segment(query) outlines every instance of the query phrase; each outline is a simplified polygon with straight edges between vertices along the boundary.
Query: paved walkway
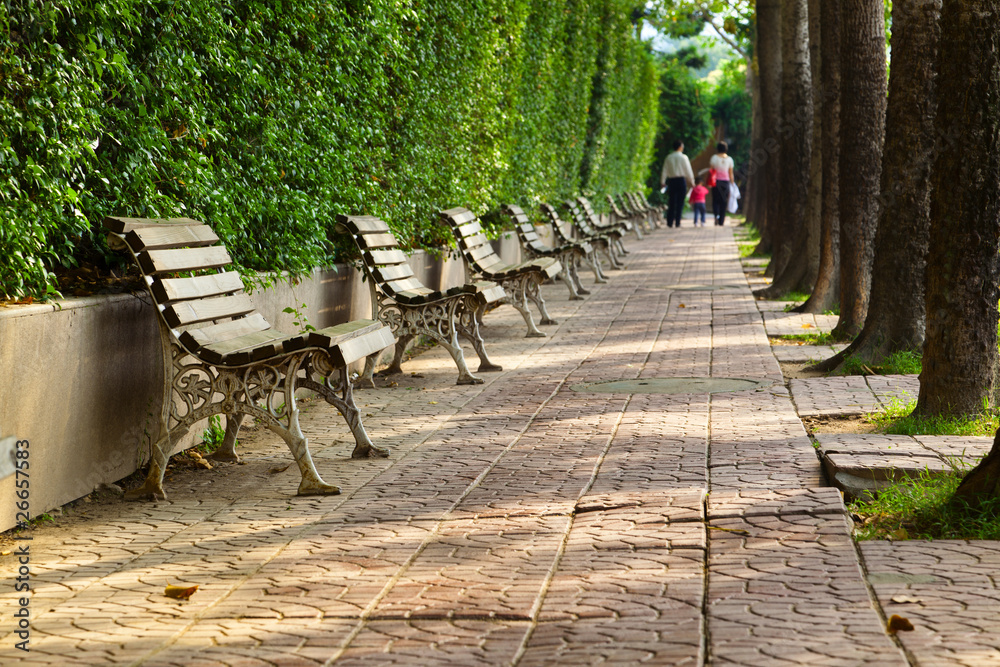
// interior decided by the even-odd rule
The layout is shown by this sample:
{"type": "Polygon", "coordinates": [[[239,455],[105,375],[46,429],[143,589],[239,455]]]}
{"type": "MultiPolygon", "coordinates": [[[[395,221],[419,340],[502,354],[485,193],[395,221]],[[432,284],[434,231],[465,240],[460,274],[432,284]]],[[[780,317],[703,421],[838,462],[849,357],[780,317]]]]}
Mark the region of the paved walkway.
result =
{"type": "MultiPolygon", "coordinates": [[[[627,267],[582,302],[569,302],[561,284],[543,288],[553,315],[562,322],[544,339],[523,339],[523,322],[509,306],[488,315],[485,333],[492,359],[505,367],[481,386],[457,387],[449,358],[436,348],[407,363],[393,386],[358,394],[370,435],[394,451],[389,460],[351,461],[345,425],[331,407],[312,403],[302,423],[324,477],[343,486],[342,496],[294,498],[297,475],[281,442],[262,429],[251,438],[244,465],[194,471],[177,465],[167,481],[168,503],[79,504],[57,522],[32,530],[31,653],[15,652],[11,618],[19,594],[0,588],[0,663],[32,665],[581,665],[1000,665],[1000,591],[994,587],[1000,552],[995,543],[853,543],[840,492],[826,486],[815,446],[807,436],[766,335],[765,321],[780,327],[778,313],[761,316],[742,272],[731,228],[660,230],[632,247],[627,267]],[[741,377],[774,382],[765,388],[718,394],[591,393],[575,390],[590,382],[677,377],[741,377]],[[883,631],[887,614],[905,614],[917,628],[896,638],[883,631]],[[186,603],[162,596],[166,583],[201,585],[186,603]]],[[[15,559],[4,555],[0,568],[7,583],[15,577],[15,559]]]]}

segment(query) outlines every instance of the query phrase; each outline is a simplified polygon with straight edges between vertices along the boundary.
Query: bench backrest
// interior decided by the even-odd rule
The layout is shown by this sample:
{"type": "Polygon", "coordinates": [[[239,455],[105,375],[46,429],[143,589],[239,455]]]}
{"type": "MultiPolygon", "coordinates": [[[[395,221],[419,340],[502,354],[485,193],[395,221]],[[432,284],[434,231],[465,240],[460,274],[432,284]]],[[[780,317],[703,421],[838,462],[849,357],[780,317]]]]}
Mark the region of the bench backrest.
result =
{"type": "Polygon", "coordinates": [[[562,220],[556,208],[547,203],[542,203],[540,207],[544,215],[545,214],[549,221],[556,239],[563,244],[569,244],[574,242],[572,224],[562,220]]]}
{"type": "Polygon", "coordinates": [[[618,219],[624,219],[628,217],[628,213],[621,208],[616,201],[613,196],[607,193],[606,199],[610,207],[611,213],[618,219]]]}
{"type": "Polygon", "coordinates": [[[517,233],[522,245],[534,251],[543,253],[551,251],[551,248],[544,243],[539,236],[534,225],[520,207],[516,205],[507,204],[502,206],[502,211],[508,215],[514,224],[517,233]]]}
{"type": "Polygon", "coordinates": [[[600,235],[596,228],[592,225],[583,208],[578,200],[571,199],[564,202],[565,207],[569,210],[574,222],[582,234],[587,238],[600,235]]]}
{"type": "Polygon", "coordinates": [[[353,216],[337,215],[336,222],[352,235],[361,253],[365,270],[381,291],[392,298],[423,296],[432,293],[414,274],[408,262],[408,256],[400,249],[394,236],[385,222],[375,216],[353,216]]]}
{"type": "Polygon", "coordinates": [[[644,213],[648,211],[649,209],[648,205],[642,196],[637,192],[626,192],[625,194],[632,206],[633,210],[644,213]]]}
{"type": "Polygon", "coordinates": [[[196,354],[205,346],[254,335],[260,344],[281,337],[255,309],[249,297],[245,294],[241,277],[237,272],[224,270],[232,261],[226,249],[212,229],[200,222],[186,218],[150,219],[107,217],[104,222],[105,228],[125,244],[132,253],[139,267],[162,320],[177,341],[190,352],[196,354]]]}
{"type": "Polygon", "coordinates": [[[463,207],[457,207],[439,212],[443,220],[451,227],[459,247],[468,265],[477,272],[484,273],[494,273],[495,267],[506,265],[496,253],[474,213],[463,207]]]}

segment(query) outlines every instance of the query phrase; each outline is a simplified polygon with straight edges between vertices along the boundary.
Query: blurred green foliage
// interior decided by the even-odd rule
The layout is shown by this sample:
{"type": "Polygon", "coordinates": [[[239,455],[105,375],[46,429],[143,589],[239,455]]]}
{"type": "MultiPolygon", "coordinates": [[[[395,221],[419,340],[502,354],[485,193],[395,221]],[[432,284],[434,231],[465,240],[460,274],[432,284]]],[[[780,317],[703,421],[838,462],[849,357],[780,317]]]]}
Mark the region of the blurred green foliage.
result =
{"type": "Polygon", "coordinates": [[[407,247],[435,247],[450,239],[433,214],[440,209],[463,204],[481,214],[507,201],[532,207],[582,192],[597,195],[640,186],[651,162],[658,93],[657,69],[647,46],[636,38],[631,4],[620,0],[371,0],[218,3],[205,0],[66,0],[60,3],[7,0],[0,9],[0,171],[0,298],[43,297],[58,287],[50,271],[77,262],[84,250],[110,264],[122,261],[104,247],[99,226],[104,215],[196,217],[212,224],[245,273],[285,271],[292,277],[343,258],[348,245],[332,230],[335,213],[381,215],[407,247]]]}

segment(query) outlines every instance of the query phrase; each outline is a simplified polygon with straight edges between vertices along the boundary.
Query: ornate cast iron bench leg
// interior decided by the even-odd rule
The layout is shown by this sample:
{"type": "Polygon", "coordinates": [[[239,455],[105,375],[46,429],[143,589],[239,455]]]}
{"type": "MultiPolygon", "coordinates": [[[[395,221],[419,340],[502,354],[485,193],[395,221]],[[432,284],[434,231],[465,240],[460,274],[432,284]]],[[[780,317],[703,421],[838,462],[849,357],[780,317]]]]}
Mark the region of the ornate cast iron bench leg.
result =
{"type": "Polygon", "coordinates": [[[391,328],[398,341],[393,362],[387,372],[401,372],[400,364],[406,343],[418,335],[425,335],[433,339],[450,354],[459,372],[458,385],[482,384],[484,380],[473,375],[468,368],[458,337],[462,335],[470,340],[479,356],[482,370],[501,370],[489,360],[475,320],[476,312],[475,297],[470,295],[417,305],[402,305],[383,295],[374,295],[378,300],[378,319],[391,328]],[[464,319],[473,320],[473,326],[463,324],[464,319]],[[473,298],[471,309],[465,302],[473,298]]]}
{"type": "Polygon", "coordinates": [[[528,328],[527,337],[546,337],[545,333],[539,330],[535,324],[527,303],[527,295],[528,283],[535,280],[534,275],[526,274],[503,280],[502,285],[508,296],[502,302],[511,304],[522,316],[528,328]]]}
{"type": "Polygon", "coordinates": [[[582,253],[579,251],[573,251],[566,254],[565,261],[561,260],[568,268],[569,276],[573,283],[575,291],[578,296],[575,300],[582,300],[584,296],[592,293],[584,287],[580,278],[578,269],[582,253]]]}
{"type": "MultiPolygon", "coordinates": [[[[249,415],[258,419],[285,441],[299,467],[302,477],[298,491],[299,495],[323,495],[340,493],[339,487],[324,482],[316,469],[299,425],[299,411],[296,404],[295,389],[301,387],[313,390],[338,409],[344,417],[357,442],[352,457],[388,456],[389,450],[374,446],[360,421],[360,412],[355,404],[347,367],[333,368],[325,352],[315,350],[288,354],[263,362],[232,368],[212,365],[198,360],[173,342],[163,346],[166,376],[164,408],[161,416],[160,435],[152,449],[150,467],[144,485],[126,495],[128,499],[165,498],[163,479],[172,446],[198,421],[219,414],[230,415],[227,431],[232,427],[233,442],[243,417],[249,415]],[[340,372],[338,384],[330,383],[330,375],[340,372]],[[324,378],[323,384],[311,379],[312,372],[324,378]],[[306,377],[298,377],[303,370],[306,377]]],[[[161,320],[161,336],[170,337],[161,320]]]]}
{"type": "Polygon", "coordinates": [[[245,415],[238,413],[226,414],[226,426],[225,435],[222,443],[217,450],[208,456],[209,459],[222,462],[228,462],[239,463],[241,460],[235,449],[239,430],[245,415]]]}
{"type": "Polygon", "coordinates": [[[572,259],[560,258],[560,263],[564,266],[557,276],[566,286],[570,294],[569,299],[571,301],[584,300],[577,288],[577,281],[574,275],[575,271],[572,259]]]}
{"type": "Polygon", "coordinates": [[[525,283],[525,296],[534,303],[539,310],[542,317],[540,325],[557,325],[558,321],[554,320],[548,313],[544,299],[541,294],[540,289],[540,282],[536,280],[530,280],[525,283]]]}
{"type": "Polygon", "coordinates": [[[461,301],[455,313],[454,321],[457,332],[471,343],[479,358],[481,364],[476,372],[498,372],[502,370],[502,366],[491,361],[486,353],[485,344],[479,329],[486,303],[479,303],[473,295],[467,295],[461,301]]]}
{"type": "Polygon", "coordinates": [[[604,284],[608,282],[608,277],[604,274],[600,259],[596,249],[587,254],[587,260],[595,278],[595,284],[604,284]]]}
{"type": "Polygon", "coordinates": [[[298,379],[297,386],[312,390],[324,398],[329,403],[338,409],[348,425],[357,444],[352,452],[352,458],[384,458],[389,456],[390,450],[373,444],[361,421],[361,415],[353,396],[353,390],[348,369],[344,367],[337,369],[330,364],[327,356],[321,352],[315,352],[310,360],[310,372],[306,372],[306,377],[298,379]],[[339,370],[339,382],[331,382],[332,374],[339,370]],[[312,379],[314,372],[324,379],[322,383],[312,379]]]}

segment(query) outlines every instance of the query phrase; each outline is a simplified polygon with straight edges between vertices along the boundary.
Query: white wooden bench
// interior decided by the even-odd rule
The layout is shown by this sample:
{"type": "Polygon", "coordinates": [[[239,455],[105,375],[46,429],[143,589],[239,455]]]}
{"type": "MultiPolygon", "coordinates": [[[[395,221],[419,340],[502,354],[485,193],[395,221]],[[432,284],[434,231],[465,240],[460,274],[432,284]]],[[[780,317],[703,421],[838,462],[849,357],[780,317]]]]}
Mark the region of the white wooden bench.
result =
{"type": "Polygon", "coordinates": [[[255,309],[237,272],[224,270],[232,260],[211,227],[194,220],[108,217],[105,221],[110,247],[128,250],[140,269],[157,310],[163,357],[164,393],[158,437],[153,447],[149,470],[144,486],[128,494],[130,498],[164,498],[163,477],[173,445],[198,421],[219,414],[227,414],[227,434],[216,458],[236,460],[235,440],[243,415],[254,417],[284,439],[302,473],[298,495],[337,494],[340,488],[324,481],[316,469],[300,426],[295,391],[302,388],[317,393],[341,412],[356,441],[352,457],[388,456],[388,450],[374,446],[364,428],[353,395],[348,365],[395,343],[390,329],[378,321],[359,320],[306,333],[288,335],[273,329],[255,309]]]}
{"type": "Polygon", "coordinates": [[[591,293],[582,286],[577,270],[580,259],[585,259],[594,251],[588,242],[564,242],[554,246],[548,246],[541,240],[534,225],[520,207],[515,205],[504,205],[501,210],[508,216],[513,224],[523,251],[529,259],[552,257],[558,259],[563,268],[557,277],[561,279],[567,287],[570,294],[570,300],[582,300],[584,296],[591,293]]]}
{"type": "Polygon", "coordinates": [[[604,243],[606,246],[607,240],[599,238],[593,241],[586,238],[574,238],[574,225],[561,219],[555,207],[547,203],[541,203],[540,208],[548,219],[550,227],[558,243],[565,245],[575,245],[581,248],[585,253],[585,258],[594,274],[596,284],[603,284],[609,281],[604,273],[598,253],[597,244],[604,243]]]}
{"type": "Polygon", "coordinates": [[[636,192],[625,192],[622,196],[627,199],[630,203],[633,210],[645,216],[645,228],[650,231],[661,227],[662,217],[660,210],[651,206],[643,194],[636,192]]]}
{"type": "MultiPolygon", "coordinates": [[[[393,359],[387,373],[401,373],[401,361],[407,345],[415,336],[426,335],[438,342],[452,357],[459,371],[458,384],[480,384],[484,381],[470,373],[458,337],[462,336],[471,343],[480,359],[479,372],[501,371],[502,367],[489,361],[479,327],[482,314],[487,307],[503,300],[507,295],[497,283],[485,281],[471,282],[442,291],[429,289],[415,277],[406,255],[399,247],[395,238],[384,221],[374,216],[349,216],[337,215],[338,226],[351,234],[361,253],[364,270],[369,279],[374,318],[390,327],[397,340],[393,359]]],[[[362,377],[370,386],[374,386],[373,375],[375,356],[369,356],[362,377]]]]}
{"type": "Polygon", "coordinates": [[[582,205],[577,199],[569,199],[564,202],[564,206],[569,213],[572,220],[581,237],[592,243],[608,260],[613,269],[624,269],[620,256],[628,253],[621,242],[623,232],[620,226],[598,229],[584,210],[582,205]]]}
{"type": "Polygon", "coordinates": [[[530,299],[540,311],[542,325],[558,324],[549,315],[539,289],[540,283],[557,275],[563,269],[557,258],[536,258],[517,264],[506,264],[494,251],[475,214],[462,206],[439,212],[442,218],[451,228],[463,257],[468,277],[478,276],[483,279],[500,283],[507,294],[504,303],[509,303],[520,312],[528,328],[527,337],[545,337],[544,333],[537,328],[527,304],[530,299]]]}

